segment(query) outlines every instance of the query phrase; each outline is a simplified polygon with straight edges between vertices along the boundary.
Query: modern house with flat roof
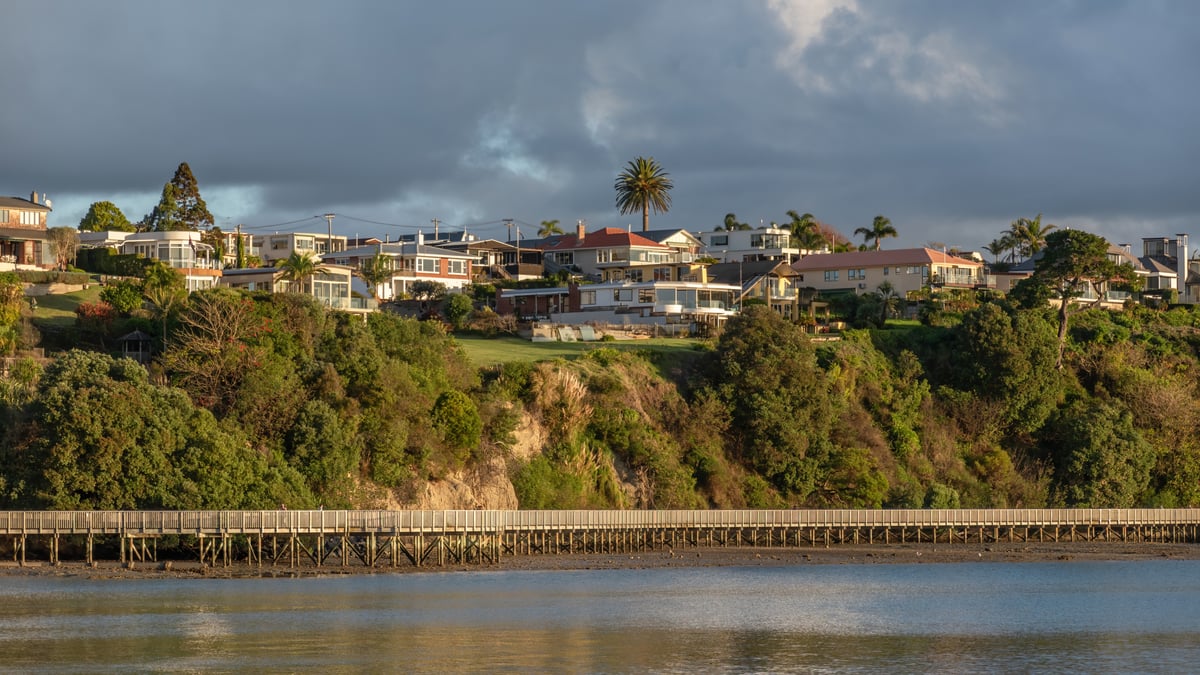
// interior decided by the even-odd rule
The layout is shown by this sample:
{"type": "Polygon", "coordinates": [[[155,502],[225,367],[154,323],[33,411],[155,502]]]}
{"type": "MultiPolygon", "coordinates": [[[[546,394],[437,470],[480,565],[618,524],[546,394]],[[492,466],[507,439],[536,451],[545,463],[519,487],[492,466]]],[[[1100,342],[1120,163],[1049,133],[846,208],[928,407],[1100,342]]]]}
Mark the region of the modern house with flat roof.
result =
{"type": "Polygon", "coordinates": [[[107,231],[97,232],[79,232],[80,247],[89,248],[110,248],[122,254],[139,256],[160,261],[179,272],[184,277],[187,290],[193,291],[216,286],[221,276],[220,261],[215,260],[213,247],[201,241],[201,232],[196,231],[176,230],[178,231],[130,232],[107,231]]]}
{"type": "Polygon", "coordinates": [[[361,269],[372,262],[377,256],[382,256],[390,267],[391,274],[388,280],[375,289],[375,296],[383,300],[399,299],[411,293],[413,283],[421,281],[441,282],[450,292],[458,292],[471,283],[475,258],[471,254],[425,245],[419,236],[416,243],[386,243],[359,247],[332,254],[332,262],[339,265],[345,265],[355,269],[361,269]]]}
{"type": "Polygon", "coordinates": [[[789,263],[799,258],[803,251],[795,246],[789,228],[767,226],[749,230],[720,230],[709,232],[701,232],[696,235],[703,244],[703,254],[723,262],[767,260],[781,260],[789,263]]]}
{"type": "Polygon", "coordinates": [[[320,271],[301,282],[292,282],[284,279],[285,271],[274,267],[260,268],[226,269],[220,281],[221,286],[251,291],[265,291],[273,293],[286,293],[291,292],[310,295],[323,305],[333,309],[362,314],[376,310],[377,304],[373,299],[355,297],[352,292],[353,270],[345,266],[322,263],[320,271]]]}

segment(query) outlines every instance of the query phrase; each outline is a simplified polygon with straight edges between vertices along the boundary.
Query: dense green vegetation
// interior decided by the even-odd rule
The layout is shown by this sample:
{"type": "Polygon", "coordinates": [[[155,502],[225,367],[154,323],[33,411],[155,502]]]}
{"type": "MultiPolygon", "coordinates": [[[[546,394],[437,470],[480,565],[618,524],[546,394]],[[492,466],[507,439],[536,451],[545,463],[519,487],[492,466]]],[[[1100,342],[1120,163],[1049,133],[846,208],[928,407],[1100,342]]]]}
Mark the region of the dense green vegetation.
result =
{"type": "MultiPolygon", "coordinates": [[[[24,358],[12,362],[0,385],[0,506],[8,508],[185,508],[362,507],[415,503],[426,484],[501,462],[522,508],[1186,506],[1200,504],[1200,313],[1189,308],[1080,311],[1072,315],[1060,355],[1058,308],[1023,308],[997,297],[944,299],[922,314],[924,321],[847,331],[840,341],[812,343],[802,329],[760,306],[747,307],[715,341],[647,347],[599,342],[568,353],[518,350],[472,361],[462,343],[483,354],[488,343],[455,339],[440,325],[377,312],[366,320],[323,309],[305,296],[253,294],[217,289],[171,300],[168,280],[139,289],[158,300],[134,309],[134,288],[106,287],[106,305],[125,307],[108,334],[135,326],[157,337],[164,349],[149,368],[96,351],[67,351],[43,365],[24,358]]],[[[24,307],[14,291],[0,306],[4,340],[21,342],[24,307]]]]}

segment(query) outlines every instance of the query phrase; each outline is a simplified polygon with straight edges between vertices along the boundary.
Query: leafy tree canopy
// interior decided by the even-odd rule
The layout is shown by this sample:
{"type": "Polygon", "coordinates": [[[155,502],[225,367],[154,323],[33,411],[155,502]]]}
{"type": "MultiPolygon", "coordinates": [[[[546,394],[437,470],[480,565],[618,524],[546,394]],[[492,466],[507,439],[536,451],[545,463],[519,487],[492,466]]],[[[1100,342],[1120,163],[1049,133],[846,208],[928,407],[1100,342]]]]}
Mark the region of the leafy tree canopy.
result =
{"type": "Polygon", "coordinates": [[[99,201],[91,204],[87,213],[78,225],[78,230],[95,232],[102,231],[111,231],[132,232],[136,229],[120,209],[112,201],[99,201]]]}

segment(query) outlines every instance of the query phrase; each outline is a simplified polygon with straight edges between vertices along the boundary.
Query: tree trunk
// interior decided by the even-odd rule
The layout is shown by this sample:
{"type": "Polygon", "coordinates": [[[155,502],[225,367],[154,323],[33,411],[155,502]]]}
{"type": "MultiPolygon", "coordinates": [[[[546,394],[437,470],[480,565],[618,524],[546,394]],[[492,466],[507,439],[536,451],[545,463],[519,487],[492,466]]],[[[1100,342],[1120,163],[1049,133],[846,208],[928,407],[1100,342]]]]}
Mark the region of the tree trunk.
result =
{"type": "Polygon", "coordinates": [[[643,204],[643,232],[648,232],[649,214],[649,209],[648,202],[643,204]]]}
{"type": "Polygon", "coordinates": [[[1058,313],[1059,322],[1058,339],[1058,355],[1056,363],[1056,369],[1062,370],[1063,366],[1063,356],[1065,348],[1065,342],[1068,325],[1068,311],[1069,297],[1064,294],[1060,301],[1060,307],[1058,313]]]}

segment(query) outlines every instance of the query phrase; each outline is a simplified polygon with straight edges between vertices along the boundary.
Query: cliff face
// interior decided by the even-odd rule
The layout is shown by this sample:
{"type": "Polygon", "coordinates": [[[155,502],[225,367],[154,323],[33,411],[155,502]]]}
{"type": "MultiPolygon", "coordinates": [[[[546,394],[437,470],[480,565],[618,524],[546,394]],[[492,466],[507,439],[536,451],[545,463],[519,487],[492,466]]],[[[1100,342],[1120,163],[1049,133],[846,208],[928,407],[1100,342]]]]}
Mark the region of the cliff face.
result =
{"type": "Polygon", "coordinates": [[[486,509],[516,509],[520,506],[510,476],[514,463],[522,463],[542,453],[547,437],[547,431],[532,414],[524,411],[519,425],[514,433],[514,441],[508,451],[475,463],[461,471],[453,472],[443,479],[431,481],[420,491],[416,500],[411,503],[395,506],[399,508],[427,510],[486,509]]]}

